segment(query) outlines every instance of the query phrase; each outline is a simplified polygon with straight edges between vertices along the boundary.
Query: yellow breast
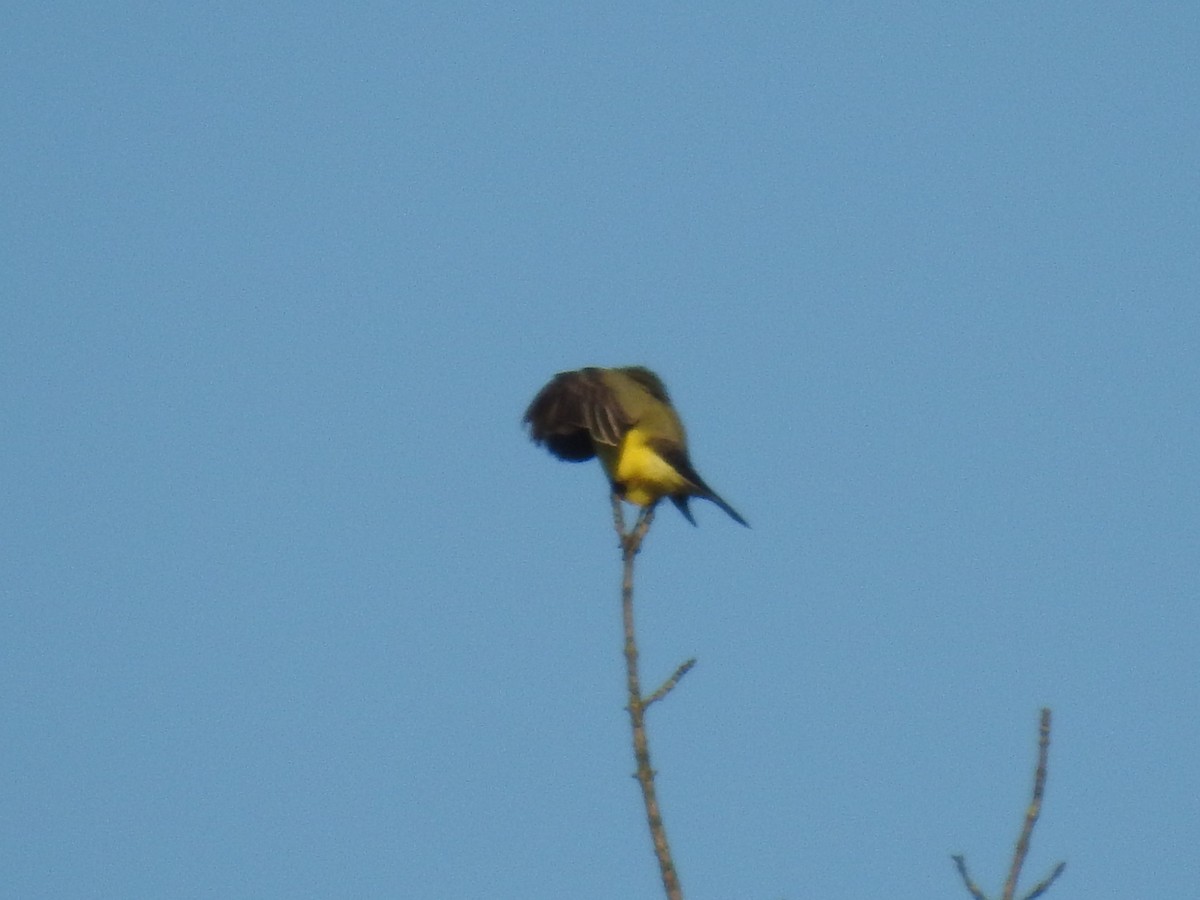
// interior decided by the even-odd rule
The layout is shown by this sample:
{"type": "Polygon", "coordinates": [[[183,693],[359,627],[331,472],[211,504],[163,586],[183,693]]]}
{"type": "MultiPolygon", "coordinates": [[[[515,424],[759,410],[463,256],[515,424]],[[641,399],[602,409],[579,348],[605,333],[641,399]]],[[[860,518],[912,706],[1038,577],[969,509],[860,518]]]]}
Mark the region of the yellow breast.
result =
{"type": "Polygon", "coordinates": [[[620,448],[606,448],[608,452],[600,451],[601,461],[612,481],[624,486],[626,500],[637,505],[650,506],[662,497],[682,492],[688,485],[687,481],[646,443],[644,434],[636,427],[627,432],[620,448]]]}

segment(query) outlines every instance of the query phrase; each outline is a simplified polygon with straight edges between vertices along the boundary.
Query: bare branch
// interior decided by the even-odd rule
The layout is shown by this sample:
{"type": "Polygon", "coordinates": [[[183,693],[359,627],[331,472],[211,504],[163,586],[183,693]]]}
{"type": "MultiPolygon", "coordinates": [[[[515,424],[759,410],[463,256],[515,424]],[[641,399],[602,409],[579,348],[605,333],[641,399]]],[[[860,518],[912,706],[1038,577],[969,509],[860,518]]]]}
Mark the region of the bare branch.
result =
{"type": "Polygon", "coordinates": [[[1042,708],[1039,731],[1039,752],[1032,797],[1014,852],[1009,874],[1002,893],[1002,900],[1014,900],[1017,882],[1027,854],[1033,829],[1040,814],[1046,780],[1051,720],[1051,712],[1049,708],[1042,708]]]}
{"type": "MultiPolygon", "coordinates": [[[[1017,883],[1028,851],[1033,830],[1039,816],[1043,799],[1047,774],[1051,724],[1051,712],[1049,708],[1042,708],[1040,717],[1038,762],[1035,772],[1033,794],[1014,851],[1009,872],[1003,891],[1002,900],[1014,900],[1017,883]]],[[[975,900],[989,900],[968,875],[964,856],[957,855],[952,857],[967,889],[975,900]]],[[[1049,876],[1032,888],[1021,900],[1034,900],[1045,892],[1065,870],[1065,862],[1060,862],[1049,876]]]]}
{"type": "Polygon", "coordinates": [[[1034,900],[1045,892],[1063,872],[1066,866],[1066,862],[1059,862],[1049,876],[1032,888],[1025,896],[1022,900],[1034,900]]]}
{"type": "Polygon", "coordinates": [[[696,665],[696,658],[690,658],[679,666],[669,679],[665,682],[645,700],[643,706],[647,708],[654,703],[663,699],[672,691],[682,678],[689,671],[696,665]]]}
{"type": "Polygon", "coordinates": [[[627,673],[628,705],[636,764],[636,778],[641,788],[649,828],[667,900],[682,900],[683,896],[658,803],[645,723],[645,711],[648,705],[665,696],[687,669],[680,668],[669,682],[647,700],[642,697],[638,667],[638,654],[633,611],[633,575],[634,561],[653,519],[654,507],[644,507],[631,531],[625,532],[620,498],[613,494],[614,524],[618,532],[623,559],[622,606],[624,633],[624,651],[627,673]]]}
{"type": "Polygon", "coordinates": [[[975,900],[989,900],[986,896],[976,884],[972,880],[967,870],[964,857],[961,855],[956,855],[952,857],[967,889],[975,900]]]}
{"type": "Polygon", "coordinates": [[[611,494],[611,498],[614,526],[619,538],[620,545],[624,550],[626,537],[624,518],[624,508],[621,498],[614,490],[611,494]]]}

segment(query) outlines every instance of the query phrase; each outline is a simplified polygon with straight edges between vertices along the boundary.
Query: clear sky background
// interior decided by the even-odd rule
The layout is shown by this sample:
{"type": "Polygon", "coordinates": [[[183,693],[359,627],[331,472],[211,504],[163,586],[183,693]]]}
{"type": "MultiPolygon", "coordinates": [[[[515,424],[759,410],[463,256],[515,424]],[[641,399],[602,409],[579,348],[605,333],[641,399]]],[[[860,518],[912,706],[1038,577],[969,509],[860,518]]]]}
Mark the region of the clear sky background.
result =
{"type": "Polygon", "coordinates": [[[662,373],[689,427],[696,467],[754,526],[746,531],[701,502],[696,529],[664,508],[640,560],[638,602],[645,680],[654,685],[689,655],[700,663],[649,721],[662,802],[689,898],[966,898],[949,856],[962,851],[985,889],[998,894],[1031,785],[1039,707],[1055,710],[1049,784],[1025,884],[1069,861],[1050,897],[1195,898],[1200,810],[1200,7],[1192,3],[494,4],[19,4],[9,9],[0,42],[3,263],[0,267],[0,738],[0,895],[17,898],[653,898],[661,895],[633,773],[624,704],[616,547],[600,468],[559,463],[526,441],[519,418],[538,387],[562,368],[643,363],[662,373]]]}

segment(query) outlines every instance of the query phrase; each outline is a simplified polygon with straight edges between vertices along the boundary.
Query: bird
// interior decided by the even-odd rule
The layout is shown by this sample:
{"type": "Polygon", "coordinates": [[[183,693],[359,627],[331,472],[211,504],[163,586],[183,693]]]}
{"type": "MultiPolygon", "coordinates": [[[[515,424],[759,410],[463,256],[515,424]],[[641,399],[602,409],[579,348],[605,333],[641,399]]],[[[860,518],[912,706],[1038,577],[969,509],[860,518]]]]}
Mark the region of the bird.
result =
{"type": "Polygon", "coordinates": [[[700,478],[689,458],[685,429],[660,377],[643,365],[612,368],[589,367],[557,373],[536,395],[522,418],[535,444],[544,446],[554,456],[564,461],[581,462],[598,456],[616,496],[644,508],[651,509],[666,496],[692,525],[697,525],[688,505],[691,496],[710,500],[741,525],[749,527],[747,521],[700,478]]]}

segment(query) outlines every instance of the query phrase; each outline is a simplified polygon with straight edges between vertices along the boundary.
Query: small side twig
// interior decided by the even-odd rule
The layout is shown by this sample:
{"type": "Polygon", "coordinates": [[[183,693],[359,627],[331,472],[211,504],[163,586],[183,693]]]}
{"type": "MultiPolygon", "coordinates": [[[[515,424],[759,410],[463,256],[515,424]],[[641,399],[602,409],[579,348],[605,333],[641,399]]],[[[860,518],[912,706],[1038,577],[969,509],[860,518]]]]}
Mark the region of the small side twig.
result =
{"type": "Polygon", "coordinates": [[[644,700],[643,706],[647,707],[665,698],[676,686],[683,676],[695,666],[696,658],[690,658],[680,665],[671,676],[655,691],[644,700]]]}
{"type": "Polygon", "coordinates": [[[1039,897],[1049,888],[1065,869],[1066,862],[1059,862],[1048,876],[1032,888],[1025,896],[1022,900],[1034,900],[1039,897]]]}
{"type": "Polygon", "coordinates": [[[649,828],[667,900],[682,900],[683,896],[658,802],[645,723],[645,711],[650,704],[663,697],[672,689],[690,666],[686,664],[649,698],[643,698],[640,686],[637,645],[633,613],[633,573],[634,561],[653,519],[654,507],[644,508],[630,531],[626,532],[620,498],[614,493],[612,498],[614,522],[619,537],[623,560],[622,603],[624,634],[624,651],[627,673],[628,705],[636,764],[636,778],[641,788],[649,828]]]}
{"type": "Polygon", "coordinates": [[[967,870],[964,856],[960,855],[951,856],[968,891],[975,900],[989,900],[986,896],[971,878],[967,870]]]}
{"type": "MultiPolygon", "coordinates": [[[[1051,724],[1051,710],[1043,707],[1040,718],[1038,752],[1038,761],[1035,773],[1033,792],[1014,851],[1011,866],[1003,889],[1002,900],[1014,900],[1017,884],[1029,847],[1033,830],[1041,812],[1047,774],[1051,724]]],[[[1032,888],[1021,900],[1034,900],[1044,894],[1065,869],[1065,862],[1060,862],[1048,876],[1032,888]]],[[[966,888],[975,900],[989,900],[968,875],[964,856],[958,855],[952,857],[966,888]]]]}
{"type": "Polygon", "coordinates": [[[1044,793],[1047,771],[1051,718],[1050,708],[1042,708],[1039,729],[1039,752],[1032,798],[1014,851],[1012,863],[1002,894],[1002,900],[1013,900],[1019,876],[1027,854],[1033,829],[1039,816],[1044,793]]]}

